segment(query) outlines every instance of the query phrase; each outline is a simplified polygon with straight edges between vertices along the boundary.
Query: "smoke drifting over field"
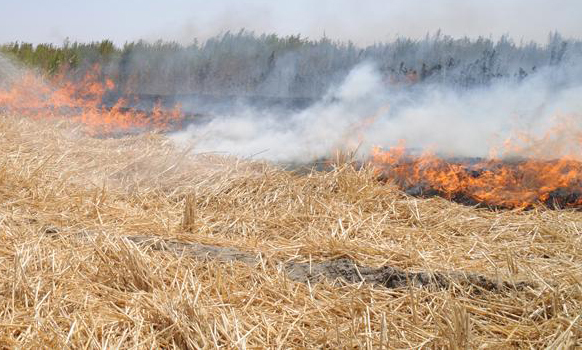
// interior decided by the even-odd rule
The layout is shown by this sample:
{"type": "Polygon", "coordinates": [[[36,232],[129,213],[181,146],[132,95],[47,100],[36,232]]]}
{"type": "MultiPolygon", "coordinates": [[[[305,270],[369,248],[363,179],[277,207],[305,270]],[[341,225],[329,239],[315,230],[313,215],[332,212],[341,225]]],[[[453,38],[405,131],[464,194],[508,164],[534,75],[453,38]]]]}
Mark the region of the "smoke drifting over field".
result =
{"type": "Polygon", "coordinates": [[[289,161],[306,161],[310,159],[327,156],[333,148],[343,148],[347,143],[357,147],[357,136],[350,134],[366,127],[365,119],[374,116],[386,102],[382,94],[377,94],[382,84],[371,65],[364,65],[355,69],[346,79],[345,83],[336,89],[332,89],[329,94],[309,108],[300,112],[292,113],[253,110],[244,106],[240,107],[240,113],[216,117],[208,124],[201,126],[192,125],[184,131],[175,134],[174,138],[182,143],[191,141],[195,142],[196,152],[216,151],[236,154],[242,156],[256,156],[270,160],[289,161]]]}
{"type": "Polygon", "coordinates": [[[579,130],[582,102],[579,98],[582,92],[582,66],[574,63],[557,67],[549,67],[521,81],[504,81],[472,89],[458,89],[438,84],[427,84],[415,86],[394,86],[386,84],[374,63],[364,63],[354,68],[340,85],[330,89],[324,97],[307,109],[297,112],[265,111],[242,106],[235,112],[219,116],[204,125],[191,125],[185,130],[174,134],[173,139],[182,144],[194,143],[196,152],[219,152],[283,162],[307,162],[332,155],[335,150],[350,151],[357,149],[360,156],[367,156],[374,146],[390,147],[400,144],[412,150],[433,152],[447,156],[485,157],[497,150],[496,156],[516,156],[556,157],[581,155],[579,130]]]}
{"type": "MultiPolygon", "coordinates": [[[[83,95],[83,82],[88,73],[98,80],[104,91],[90,107],[92,124],[110,123],[105,130],[115,131],[115,121],[120,132],[125,132],[137,125],[147,124],[158,100],[169,111],[177,101],[193,123],[170,136],[180,145],[194,145],[194,152],[215,152],[282,162],[307,162],[332,156],[337,151],[351,152],[357,149],[359,157],[366,158],[375,146],[386,147],[402,145],[412,152],[432,151],[442,156],[484,157],[497,150],[496,156],[533,156],[540,158],[571,156],[580,157],[579,121],[582,107],[578,97],[582,91],[582,42],[552,33],[547,45],[516,44],[507,36],[496,42],[489,39],[457,39],[438,33],[420,40],[400,39],[363,48],[327,40],[311,41],[295,36],[258,35],[242,31],[218,36],[200,44],[183,46],[173,43],[132,43],[118,49],[110,42],[65,46],[61,50],[45,46],[33,55],[31,46],[13,44],[5,47],[4,51],[25,61],[46,62],[40,67],[52,69],[53,62],[71,62],[70,78],[79,89],[66,96],[83,95]],[[122,113],[121,118],[111,118],[111,110],[122,113]],[[141,123],[128,123],[137,113],[141,123]],[[130,105],[123,105],[120,111],[118,101],[129,101],[130,105]]],[[[39,105],[67,109],[68,100],[56,104],[45,100],[39,105]]],[[[169,126],[165,119],[158,112],[157,119],[169,126]]],[[[10,69],[2,68],[0,74],[9,74],[10,69]]]]}

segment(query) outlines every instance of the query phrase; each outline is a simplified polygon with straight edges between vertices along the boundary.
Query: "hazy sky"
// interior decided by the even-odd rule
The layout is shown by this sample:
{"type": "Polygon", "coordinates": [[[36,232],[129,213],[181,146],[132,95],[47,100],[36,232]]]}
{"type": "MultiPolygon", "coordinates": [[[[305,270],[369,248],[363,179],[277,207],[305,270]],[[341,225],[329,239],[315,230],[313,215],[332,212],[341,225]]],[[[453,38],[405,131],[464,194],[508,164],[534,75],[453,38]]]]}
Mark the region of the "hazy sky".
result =
{"type": "Polygon", "coordinates": [[[83,0],[0,0],[0,42],[16,41],[61,43],[68,36],[71,40],[88,41],[109,38],[118,43],[140,39],[154,40],[162,38],[188,43],[195,38],[203,39],[221,32],[245,28],[259,33],[300,34],[317,40],[325,33],[329,38],[351,40],[362,45],[392,39],[397,35],[408,36],[417,38],[440,28],[443,33],[455,36],[476,36],[480,35],[497,37],[507,33],[517,41],[523,39],[545,42],[550,31],[557,30],[567,37],[582,37],[582,0],[300,0],[280,1],[254,0],[246,1],[224,0],[83,0]]]}

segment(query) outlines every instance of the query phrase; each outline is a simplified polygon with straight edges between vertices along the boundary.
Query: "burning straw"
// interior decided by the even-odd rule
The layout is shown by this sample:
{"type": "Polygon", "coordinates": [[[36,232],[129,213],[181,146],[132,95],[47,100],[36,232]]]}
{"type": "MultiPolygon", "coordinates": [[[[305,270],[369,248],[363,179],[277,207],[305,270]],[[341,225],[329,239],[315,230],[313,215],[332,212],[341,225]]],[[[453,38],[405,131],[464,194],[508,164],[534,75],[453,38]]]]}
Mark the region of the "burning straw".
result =
{"type": "MultiPolygon", "coordinates": [[[[114,94],[117,90],[114,82],[104,75],[100,66],[96,65],[80,79],[72,78],[63,73],[49,79],[29,71],[21,71],[14,68],[10,78],[6,84],[0,85],[0,110],[21,116],[25,116],[36,119],[61,119],[65,117],[69,120],[82,124],[85,132],[95,136],[107,136],[141,132],[154,130],[165,131],[181,126],[184,116],[178,105],[170,109],[162,107],[161,103],[155,104],[151,110],[146,111],[133,108],[127,98],[120,98],[111,105],[107,105],[105,101],[108,94],[114,94]]],[[[132,96],[129,90],[126,95],[132,96]]],[[[0,72],[4,68],[0,65],[0,72]]]]}
{"type": "Polygon", "coordinates": [[[4,347],[138,348],[163,347],[311,347],[325,344],[329,347],[408,348],[424,346],[460,348],[464,347],[571,348],[582,345],[582,288],[581,213],[567,210],[493,211],[462,206],[440,198],[420,199],[410,197],[393,186],[379,183],[372,168],[355,169],[340,164],[332,171],[299,176],[263,163],[209,155],[198,155],[177,148],[165,136],[151,133],[117,139],[98,139],[85,135],[74,122],[24,119],[12,113],[0,117],[0,191],[2,198],[0,217],[2,247],[0,254],[1,291],[0,344],[4,347]],[[388,265],[408,273],[448,271],[463,275],[479,274],[496,283],[528,281],[524,287],[499,290],[476,289],[474,285],[454,282],[443,288],[421,287],[411,282],[392,288],[356,280],[294,281],[284,267],[292,261],[309,270],[338,258],[353,260],[360,266],[374,268],[388,265]],[[224,248],[249,253],[255,262],[195,258],[179,251],[157,250],[124,238],[139,236],[224,248]]]}

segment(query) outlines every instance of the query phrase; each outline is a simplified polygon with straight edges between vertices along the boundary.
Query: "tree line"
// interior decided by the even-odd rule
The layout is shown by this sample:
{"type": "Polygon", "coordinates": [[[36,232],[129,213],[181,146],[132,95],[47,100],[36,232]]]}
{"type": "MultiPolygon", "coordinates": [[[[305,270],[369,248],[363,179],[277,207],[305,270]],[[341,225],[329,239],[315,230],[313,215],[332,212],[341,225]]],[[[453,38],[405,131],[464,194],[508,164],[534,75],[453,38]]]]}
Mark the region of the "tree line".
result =
{"type": "Polygon", "coordinates": [[[495,41],[489,38],[454,38],[438,32],[418,40],[402,37],[389,42],[360,47],[351,42],[334,41],[325,37],[314,41],[297,35],[281,36],[273,34],[258,34],[243,30],[237,32],[228,32],[211,38],[202,43],[195,40],[188,45],[165,41],[148,42],[140,41],[116,45],[110,40],[86,43],[65,41],[62,45],[13,42],[0,45],[0,52],[27,66],[33,67],[50,76],[65,75],[74,79],[82,77],[97,65],[102,75],[112,78],[120,92],[129,91],[140,94],[169,94],[252,95],[283,97],[301,97],[316,98],[322,96],[330,86],[341,81],[353,67],[362,62],[374,62],[387,84],[401,84],[438,83],[464,88],[486,85],[501,79],[521,80],[543,68],[576,62],[582,57],[582,41],[564,38],[558,33],[551,33],[546,44],[530,42],[517,44],[506,35],[495,41]]]}

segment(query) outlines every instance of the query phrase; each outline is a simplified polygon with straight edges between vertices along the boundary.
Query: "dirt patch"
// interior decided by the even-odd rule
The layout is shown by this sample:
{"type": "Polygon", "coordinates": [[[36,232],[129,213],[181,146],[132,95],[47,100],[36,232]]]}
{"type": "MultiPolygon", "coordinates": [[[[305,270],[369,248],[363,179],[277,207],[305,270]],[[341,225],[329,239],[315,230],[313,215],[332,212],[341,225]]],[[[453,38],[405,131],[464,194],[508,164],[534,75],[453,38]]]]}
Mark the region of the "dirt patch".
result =
{"type": "Polygon", "coordinates": [[[387,265],[377,268],[358,265],[352,260],[347,257],[328,261],[316,263],[290,263],[286,265],[286,271],[291,279],[303,282],[319,282],[323,277],[332,280],[341,279],[349,283],[369,283],[382,286],[390,289],[406,287],[411,285],[417,287],[428,287],[440,289],[448,289],[456,284],[469,285],[482,290],[499,292],[505,290],[514,289],[521,290],[527,287],[533,287],[533,283],[525,282],[514,283],[503,281],[498,282],[482,275],[454,272],[447,273],[439,272],[408,272],[399,268],[387,265]]]}
{"type": "MultiPolygon", "coordinates": [[[[525,282],[518,282],[496,281],[480,274],[456,272],[408,272],[399,268],[387,265],[377,268],[359,265],[349,258],[341,258],[320,262],[288,262],[284,265],[287,276],[294,281],[305,283],[320,283],[324,278],[332,281],[339,280],[349,283],[368,283],[392,289],[406,287],[411,285],[417,287],[428,287],[440,289],[447,289],[457,284],[472,286],[480,290],[500,292],[506,290],[514,289],[521,290],[527,287],[535,287],[533,283],[525,282]]],[[[126,236],[125,238],[143,248],[171,252],[178,255],[185,255],[200,259],[214,259],[226,262],[238,261],[250,265],[258,263],[258,256],[235,248],[215,246],[196,243],[187,243],[167,240],[152,236],[126,236]]]]}
{"type": "Polygon", "coordinates": [[[225,247],[195,243],[187,243],[168,240],[153,236],[126,236],[125,238],[141,247],[161,251],[169,251],[177,255],[182,255],[204,259],[214,259],[225,262],[232,262],[237,261],[251,265],[257,262],[257,257],[249,253],[241,251],[235,248],[225,247]]]}
{"type": "MultiPolygon", "coordinates": [[[[318,283],[326,279],[332,281],[340,280],[351,284],[356,283],[367,283],[391,289],[407,287],[408,286],[447,289],[457,285],[474,287],[476,292],[483,291],[500,292],[510,290],[522,290],[528,287],[535,288],[534,283],[524,281],[514,282],[495,280],[480,274],[459,272],[409,272],[399,268],[388,265],[377,267],[362,266],[349,258],[338,258],[321,262],[305,262],[291,261],[284,264],[286,274],[293,281],[305,283],[318,283]]],[[[211,259],[223,262],[240,262],[253,266],[259,262],[260,255],[233,248],[197,243],[189,243],[165,239],[155,236],[124,236],[124,238],[142,248],[158,251],[167,251],[179,256],[186,256],[198,259],[211,259]]],[[[44,234],[51,236],[57,236],[61,230],[52,226],[44,229],[44,234]]],[[[85,231],[75,236],[86,239],[96,234],[92,232],[85,231]]]]}

